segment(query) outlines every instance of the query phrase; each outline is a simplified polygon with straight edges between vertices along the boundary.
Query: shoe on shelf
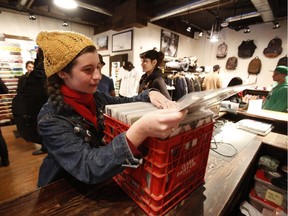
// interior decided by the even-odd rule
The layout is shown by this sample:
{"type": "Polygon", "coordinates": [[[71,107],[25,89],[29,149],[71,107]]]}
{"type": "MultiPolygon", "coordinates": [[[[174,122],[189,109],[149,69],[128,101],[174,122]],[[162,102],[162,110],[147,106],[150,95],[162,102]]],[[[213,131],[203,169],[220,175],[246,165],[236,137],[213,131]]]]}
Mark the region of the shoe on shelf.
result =
{"type": "Polygon", "coordinates": [[[10,163],[8,159],[4,159],[6,160],[2,159],[1,162],[0,166],[3,167],[9,166],[10,163]]]}
{"type": "Polygon", "coordinates": [[[41,148],[41,149],[33,151],[32,154],[33,155],[38,155],[47,153],[47,151],[46,151],[41,148]]]}

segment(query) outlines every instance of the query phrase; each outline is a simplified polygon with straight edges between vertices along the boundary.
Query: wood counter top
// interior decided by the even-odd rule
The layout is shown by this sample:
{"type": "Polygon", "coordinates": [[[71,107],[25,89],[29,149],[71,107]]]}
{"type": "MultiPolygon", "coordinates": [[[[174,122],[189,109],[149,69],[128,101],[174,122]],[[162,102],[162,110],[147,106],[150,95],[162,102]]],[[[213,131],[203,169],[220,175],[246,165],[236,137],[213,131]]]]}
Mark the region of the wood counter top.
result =
{"type": "MultiPolygon", "coordinates": [[[[0,215],[11,216],[19,215],[23,216],[34,215],[55,215],[59,216],[76,215],[110,216],[117,215],[126,215],[141,216],[145,214],[129,196],[117,185],[112,181],[97,185],[81,185],[69,180],[63,179],[20,197],[0,203],[0,215]]],[[[258,136],[254,139],[239,153],[235,157],[232,161],[228,162],[222,159],[209,155],[205,179],[205,184],[199,187],[169,212],[165,215],[171,216],[202,215],[206,216],[227,215],[231,207],[231,203],[237,195],[246,175],[256,158],[257,153],[262,143],[269,144],[287,151],[287,136],[271,133],[264,137],[258,136]]]]}
{"type": "Polygon", "coordinates": [[[285,122],[288,123],[288,114],[284,112],[280,112],[268,110],[263,110],[263,109],[256,112],[247,112],[247,110],[239,110],[238,109],[237,114],[241,114],[246,116],[249,117],[261,118],[261,119],[273,121],[285,122]]]}

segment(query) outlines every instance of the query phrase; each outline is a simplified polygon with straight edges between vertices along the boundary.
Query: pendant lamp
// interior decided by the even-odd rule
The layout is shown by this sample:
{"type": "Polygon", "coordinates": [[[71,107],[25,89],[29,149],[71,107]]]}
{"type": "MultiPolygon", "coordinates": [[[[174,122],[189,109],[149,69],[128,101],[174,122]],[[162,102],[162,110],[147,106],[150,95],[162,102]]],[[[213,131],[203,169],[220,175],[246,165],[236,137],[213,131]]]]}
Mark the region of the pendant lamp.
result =
{"type": "Polygon", "coordinates": [[[217,42],[219,39],[220,33],[221,21],[219,17],[217,16],[214,22],[213,23],[210,35],[210,42],[217,42]]]}

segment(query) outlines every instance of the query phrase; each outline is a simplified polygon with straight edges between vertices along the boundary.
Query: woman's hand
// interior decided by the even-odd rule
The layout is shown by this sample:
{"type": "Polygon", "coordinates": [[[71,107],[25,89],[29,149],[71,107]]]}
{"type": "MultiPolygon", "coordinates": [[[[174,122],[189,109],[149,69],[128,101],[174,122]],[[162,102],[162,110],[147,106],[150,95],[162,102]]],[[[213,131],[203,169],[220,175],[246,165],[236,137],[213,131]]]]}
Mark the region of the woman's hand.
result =
{"type": "Polygon", "coordinates": [[[148,137],[166,138],[177,128],[179,127],[179,123],[186,117],[187,112],[186,110],[180,111],[175,110],[177,109],[167,109],[163,110],[158,110],[148,113],[143,116],[138,120],[127,130],[126,135],[127,137],[136,148],[148,137]]]}
{"type": "Polygon", "coordinates": [[[159,92],[157,91],[153,91],[153,90],[149,92],[149,97],[152,104],[158,108],[162,109],[175,108],[175,109],[178,108],[178,104],[174,101],[172,101],[168,99],[163,95],[159,92]]]}

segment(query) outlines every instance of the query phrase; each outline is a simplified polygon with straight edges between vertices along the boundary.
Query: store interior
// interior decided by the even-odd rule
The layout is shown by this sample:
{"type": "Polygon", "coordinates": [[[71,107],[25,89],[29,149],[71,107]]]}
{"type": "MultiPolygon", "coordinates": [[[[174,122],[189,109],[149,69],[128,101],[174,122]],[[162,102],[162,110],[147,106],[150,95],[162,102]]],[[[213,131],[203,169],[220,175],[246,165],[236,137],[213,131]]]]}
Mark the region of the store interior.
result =
{"type": "MultiPolygon", "coordinates": [[[[260,105],[245,99],[249,96],[264,100],[275,85],[272,75],[280,60],[286,57],[287,67],[287,0],[220,0],[198,1],[177,0],[173,1],[155,0],[121,0],[77,1],[78,7],[70,10],[60,8],[51,1],[33,0],[16,1],[12,0],[0,0],[0,76],[8,87],[10,93],[1,97],[1,130],[13,155],[10,167],[0,167],[0,179],[3,179],[3,191],[7,196],[0,197],[0,215],[20,215],[22,206],[22,215],[171,215],[276,215],[280,212],[287,216],[287,188],[271,179],[278,175],[287,182],[287,128],[288,116],[287,112],[261,110],[262,100],[260,105]],[[30,152],[35,146],[18,136],[11,112],[11,102],[17,91],[17,80],[25,71],[25,61],[35,60],[37,47],[35,40],[38,33],[44,30],[74,31],[85,35],[93,40],[105,63],[101,72],[113,79],[117,96],[119,89],[118,70],[129,61],[133,63],[136,71],[142,73],[140,54],[154,48],[165,53],[164,63],[161,67],[163,77],[166,82],[171,99],[176,86],[169,78],[180,74],[198,79],[210,74],[214,65],[219,65],[223,88],[206,94],[204,90],[196,90],[192,97],[200,97],[197,101],[205,111],[190,103],[190,117],[197,126],[189,126],[189,130],[183,126],[184,133],[164,141],[168,150],[167,155],[149,143],[143,148],[148,155],[142,168],[133,173],[129,169],[104,184],[90,186],[78,184],[69,179],[61,180],[46,187],[37,189],[36,184],[39,167],[45,155],[33,157],[30,152]],[[240,90],[243,103],[231,108],[234,104],[220,106],[223,100],[235,95],[236,88],[228,87],[230,81],[236,77],[242,79],[244,88],[240,90]],[[240,44],[252,42],[255,46],[248,56],[240,56],[240,44]],[[272,55],[266,53],[268,45],[280,38],[280,51],[272,55]],[[250,64],[255,59],[260,59],[261,64],[256,74],[249,73],[250,64]],[[247,119],[256,121],[245,123],[245,128],[240,128],[240,121],[247,119]],[[232,57],[238,62],[231,67],[227,66],[232,57]],[[21,180],[26,172],[29,176],[22,186],[21,180]],[[21,154],[33,161],[27,165],[21,154]],[[175,42],[173,46],[166,41],[173,38],[175,42]],[[13,67],[5,63],[13,59],[13,67]],[[275,167],[268,166],[268,162],[276,163],[275,167]],[[162,161],[164,156],[168,156],[167,163],[162,161]],[[261,127],[265,127],[264,131],[254,130],[261,127]],[[179,159],[177,153],[180,149],[181,153],[179,159]],[[16,58],[14,53],[21,53],[16,58]],[[157,157],[157,164],[152,160],[157,157]],[[165,50],[169,46],[171,52],[165,50]],[[189,151],[195,145],[195,150],[189,151]],[[203,165],[194,167],[198,163],[203,165]]],[[[114,125],[115,116],[109,114],[106,118],[112,120],[113,124],[107,120],[107,127],[111,136],[108,140],[114,138],[114,133],[122,132],[122,123],[114,125]]],[[[189,98],[188,91],[182,97],[189,98]]],[[[150,106],[146,112],[153,110],[150,106]]]]}

